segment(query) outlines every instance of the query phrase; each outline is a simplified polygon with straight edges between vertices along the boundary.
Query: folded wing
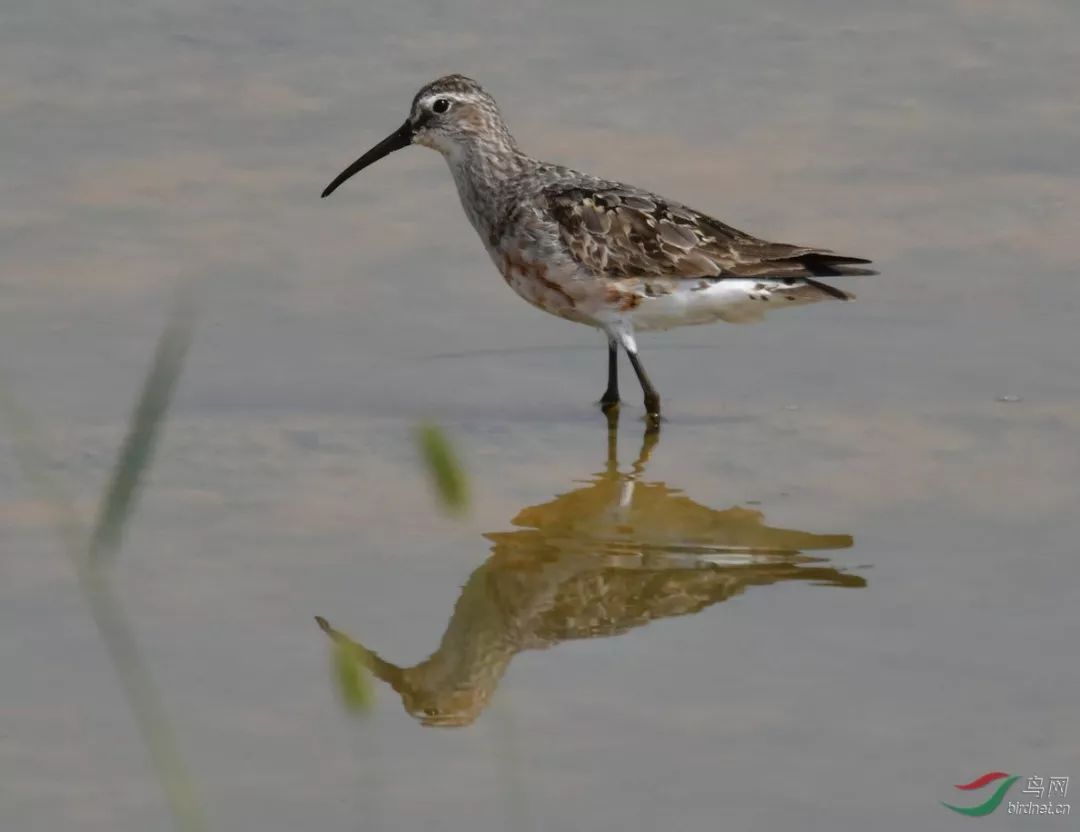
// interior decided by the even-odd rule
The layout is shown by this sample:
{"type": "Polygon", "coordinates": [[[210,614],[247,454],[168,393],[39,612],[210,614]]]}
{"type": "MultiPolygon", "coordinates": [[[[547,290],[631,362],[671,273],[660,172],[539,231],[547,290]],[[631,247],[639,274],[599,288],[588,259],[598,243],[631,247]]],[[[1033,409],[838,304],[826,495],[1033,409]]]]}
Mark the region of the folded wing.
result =
{"type": "Polygon", "coordinates": [[[556,186],[545,191],[548,207],[559,226],[562,240],[573,257],[590,272],[613,279],[659,277],[677,278],[736,277],[810,278],[820,276],[877,274],[873,270],[857,268],[869,260],[841,255],[829,250],[771,242],[759,239],[685,206],[662,199],[655,195],[610,182],[592,186],[556,186]]]}

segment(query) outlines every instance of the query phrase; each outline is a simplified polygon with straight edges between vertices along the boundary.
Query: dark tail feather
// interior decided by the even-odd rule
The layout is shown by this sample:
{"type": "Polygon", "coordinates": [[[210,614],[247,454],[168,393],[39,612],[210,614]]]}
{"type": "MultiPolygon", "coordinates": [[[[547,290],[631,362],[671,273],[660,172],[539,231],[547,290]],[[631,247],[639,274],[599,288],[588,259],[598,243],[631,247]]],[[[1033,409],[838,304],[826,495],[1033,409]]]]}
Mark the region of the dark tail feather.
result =
{"type": "Polygon", "coordinates": [[[812,286],[828,295],[837,299],[846,301],[854,299],[854,295],[822,282],[809,278],[802,278],[805,283],[812,286]]]}
{"type": "Polygon", "coordinates": [[[823,282],[811,279],[815,277],[864,276],[879,274],[876,270],[860,268],[857,264],[867,264],[872,261],[861,258],[835,254],[825,250],[799,250],[787,245],[786,251],[778,252],[778,256],[765,257],[752,264],[744,271],[745,276],[763,275],[788,280],[801,280],[821,293],[840,300],[851,300],[855,296],[823,282]]]}
{"type": "Polygon", "coordinates": [[[872,262],[866,259],[823,252],[812,252],[796,258],[813,276],[869,276],[879,274],[874,270],[855,267],[850,264],[867,264],[872,262]]]}

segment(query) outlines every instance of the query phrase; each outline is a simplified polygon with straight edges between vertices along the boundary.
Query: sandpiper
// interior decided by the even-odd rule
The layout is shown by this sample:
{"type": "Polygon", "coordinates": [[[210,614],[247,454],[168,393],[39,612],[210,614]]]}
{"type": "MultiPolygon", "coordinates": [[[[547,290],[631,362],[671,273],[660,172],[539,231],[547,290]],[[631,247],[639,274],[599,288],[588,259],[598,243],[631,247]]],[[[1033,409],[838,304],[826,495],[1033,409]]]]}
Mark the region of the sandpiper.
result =
{"type": "Polygon", "coordinates": [[[655,427],[660,419],[660,399],[639,358],[635,332],[714,322],[758,321],[769,307],[800,305],[826,299],[849,300],[853,296],[815,278],[877,273],[854,265],[871,262],[819,248],[771,242],[750,235],[678,203],[637,188],[534,159],[520,150],[494,100],[475,80],[456,74],[440,78],[419,89],[405,123],[341,172],[321,194],[324,198],[355,174],[394,151],[416,143],[439,151],[449,164],[465,211],[506,282],[528,302],[556,316],[597,327],[608,341],[608,382],[599,404],[610,414],[618,407],[617,346],[624,348],[642,387],[648,422],[655,427]]]}
{"type": "MultiPolygon", "coordinates": [[[[547,502],[522,508],[510,522],[515,530],[489,532],[490,555],[465,582],[437,649],[425,660],[411,667],[399,667],[332,627],[325,618],[315,617],[321,628],[357,662],[397,691],[407,712],[426,726],[458,727],[472,724],[487,706],[515,656],[522,651],[549,648],[566,641],[616,636],[668,617],[692,615],[753,588],[791,581],[850,588],[865,587],[866,578],[830,567],[816,552],[851,548],[854,539],[848,534],[824,534],[768,526],[760,510],[737,505],[720,511],[694,501],[681,489],[646,478],[646,468],[660,434],[647,429],[638,455],[629,470],[619,469],[616,432],[609,432],[605,467],[547,502]]],[[[416,584],[426,585],[427,577],[418,574],[416,584]]]]}

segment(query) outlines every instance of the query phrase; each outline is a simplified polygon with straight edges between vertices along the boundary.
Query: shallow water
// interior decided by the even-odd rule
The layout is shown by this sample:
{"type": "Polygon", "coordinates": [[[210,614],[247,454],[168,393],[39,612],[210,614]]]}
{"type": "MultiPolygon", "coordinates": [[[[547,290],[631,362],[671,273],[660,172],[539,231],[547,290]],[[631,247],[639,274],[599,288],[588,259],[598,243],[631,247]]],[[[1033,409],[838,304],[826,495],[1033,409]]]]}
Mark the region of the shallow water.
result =
{"type": "MultiPolygon", "coordinates": [[[[215,829],[903,829],[970,824],[939,805],[968,798],[951,787],[987,771],[1080,777],[1077,690],[1080,366],[1073,236],[1079,222],[1080,16],[1068,2],[823,2],[615,4],[429,4],[366,9],[348,3],[49,3],[0,11],[0,252],[0,361],[9,391],[35,413],[63,476],[88,510],[107,475],[176,279],[205,278],[208,301],[167,434],[117,569],[118,584],[179,731],[215,829]],[[758,327],[714,326],[642,337],[643,360],[665,398],[667,422],[655,447],[644,447],[640,405],[628,403],[614,450],[594,404],[604,385],[605,351],[596,333],[534,312],[503,286],[463,217],[443,162],[419,148],[389,158],[322,202],[317,194],[337,171],[399,123],[416,86],[448,70],[474,74],[499,98],[523,146],[539,155],[655,189],[762,235],[874,257],[883,275],[852,284],[860,302],[784,311],[758,327]],[[317,614],[399,669],[436,659],[411,677],[416,719],[384,682],[370,718],[350,718],[337,703],[317,614]],[[412,427],[426,417],[443,424],[469,468],[474,507],[464,520],[441,516],[417,460],[412,427]]],[[[162,801],[114,677],[39,503],[20,479],[5,435],[0,455],[0,829],[149,830],[169,828],[162,801]]],[[[1009,817],[1004,808],[979,823],[988,829],[1068,828],[1068,821],[1009,817]]]]}

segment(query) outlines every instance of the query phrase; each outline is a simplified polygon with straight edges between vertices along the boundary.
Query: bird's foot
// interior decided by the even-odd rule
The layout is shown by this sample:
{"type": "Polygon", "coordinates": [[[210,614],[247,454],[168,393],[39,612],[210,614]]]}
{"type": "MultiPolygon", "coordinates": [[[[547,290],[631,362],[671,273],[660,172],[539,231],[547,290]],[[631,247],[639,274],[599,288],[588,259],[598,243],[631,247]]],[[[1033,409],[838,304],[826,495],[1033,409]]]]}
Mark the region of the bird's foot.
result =
{"type": "Polygon", "coordinates": [[[646,423],[646,432],[651,433],[659,431],[661,421],[660,398],[658,394],[654,393],[647,393],[644,398],[644,402],[646,413],[645,419],[646,423]]]}
{"type": "Polygon", "coordinates": [[[609,397],[609,393],[605,393],[604,397],[600,400],[599,405],[602,412],[606,415],[609,430],[615,430],[618,424],[620,411],[620,401],[615,393],[614,398],[609,397]]]}

